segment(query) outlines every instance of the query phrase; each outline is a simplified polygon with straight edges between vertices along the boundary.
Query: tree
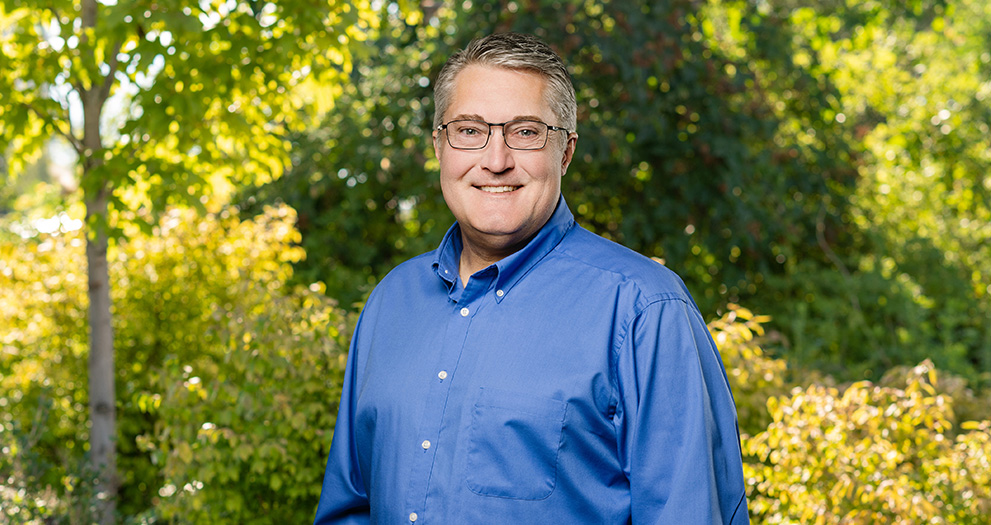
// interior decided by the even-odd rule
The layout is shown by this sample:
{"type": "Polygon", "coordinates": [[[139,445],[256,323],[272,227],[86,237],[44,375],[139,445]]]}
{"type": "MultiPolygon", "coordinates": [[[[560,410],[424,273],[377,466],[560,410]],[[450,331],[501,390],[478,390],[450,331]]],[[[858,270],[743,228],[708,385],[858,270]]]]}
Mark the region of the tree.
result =
{"type": "Polygon", "coordinates": [[[227,191],[230,184],[256,184],[281,176],[287,161],[286,134],[303,126],[306,119],[298,110],[306,101],[296,88],[304,83],[333,84],[351,68],[351,55],[376,24],[367,1],[273,2],[231,0],[193,3],[168,0],[121,2],[90,0],[57,0],[41,5],[20,0],[0,2],[0,117],[5,122],[0,136],[0,151],[8,152],[10,175],[16,177],[37,154],[47,138],[58,135],[74,148],[88,235],[86,251],[89,306],[89,368],[90,454],[103,499],[99,522],[113,522],[117,488],[113,317],[108,272],[107,248],[129,220],[148,226],[168,204],[180,204],[202,209],[227,191]],[[149,214],[131,215],[128,210],[148,210],[149,214]]]}

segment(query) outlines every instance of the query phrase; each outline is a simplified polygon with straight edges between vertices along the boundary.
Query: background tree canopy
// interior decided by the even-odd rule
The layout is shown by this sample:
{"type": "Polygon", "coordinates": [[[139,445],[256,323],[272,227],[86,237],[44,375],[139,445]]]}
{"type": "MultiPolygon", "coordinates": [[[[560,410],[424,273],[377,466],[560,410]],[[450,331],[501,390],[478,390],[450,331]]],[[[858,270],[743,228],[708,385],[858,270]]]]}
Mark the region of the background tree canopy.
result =
{"type": "Polygon", "coordinates": [[[2,180],[0,206],[0,521],[88,523],[99,510],[88,455],[86,282],[87,202],[72,186],[109,182],[109,271],[114,318],[120,492],[116,520],[129,523],[264,523],[311,520],[329,444],[350,327],[366,294],[396,263],[434,248],[453,220],[441,197],[430,139],[433,82],[446,57],[478,35],[510,30],[536,33],[568,61],[579,98],[579,147],[562,189],[580,225],[664,262],[686,279],[721,348],[738,403],[754,521],[765,523],[810,522],[814,515],[851,523],[980,522],[991,512],[989,422],[991,359],[991,6],[982,0],[849,1],[637,0],[467,0],[459,2],[199,2],[199,9],[155,3],[98,2],[105,21],[71,45],[71,17],[9,1],[0,3],[2,180]],[[85,147],[65,174],[65,139],[78,130],[70,88],[109,72],[98,64],[118,42],[128,111],[103,109],[103,148],[97,164],[88,165],[85,147]],[[31,49],[24,35],[49,34],[54,23],[62,27],[62,48],[31,49]]]}

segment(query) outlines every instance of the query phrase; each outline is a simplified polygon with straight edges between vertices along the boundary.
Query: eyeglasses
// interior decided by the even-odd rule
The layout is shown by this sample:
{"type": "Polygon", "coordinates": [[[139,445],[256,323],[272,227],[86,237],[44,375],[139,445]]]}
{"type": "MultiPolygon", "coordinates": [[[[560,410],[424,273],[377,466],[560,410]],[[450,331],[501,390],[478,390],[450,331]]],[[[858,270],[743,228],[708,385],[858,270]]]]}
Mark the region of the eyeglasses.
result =
{"type": "Polygon", "coordinates": [[[561,127],[551,126],[540,121],[528,120],[514,120],[502,123],[491,123],[475,120],[455,120],[437,127],[437,131],[446,131],[447,140],[451,147],[460,150],[477,150],[484,149],[487,145],[492,132],[492,127],[500,125],[503,129],[503,136],[506,146],[515,150],[539,150],[545,148],[550,131],[570,131],[561,127]]]}

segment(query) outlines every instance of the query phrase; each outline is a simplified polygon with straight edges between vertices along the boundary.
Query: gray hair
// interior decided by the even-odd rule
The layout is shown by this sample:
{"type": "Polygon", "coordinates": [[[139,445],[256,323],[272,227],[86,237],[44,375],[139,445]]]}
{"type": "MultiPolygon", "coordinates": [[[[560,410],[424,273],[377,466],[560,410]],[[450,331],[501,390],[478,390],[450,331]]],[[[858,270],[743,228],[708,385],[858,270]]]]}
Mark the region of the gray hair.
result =
{"type": "Polygon", "coordinates": [[[548,124],[557,125],[575,132],[577,124],[577,105],[575,91],[569,74],[563,61],[549,46],[535,36],[517,33],[499,33],[473,40],[467,47],[451,56],[440,71],[434,87],[434,128],[440,126],[445,113],[450,105],[454,89],[454,81],[458,74],[469,65],[485,65],[535,73],[546,79],[548,88],[545,94],[546,101],[560,122],[548,124]]]}

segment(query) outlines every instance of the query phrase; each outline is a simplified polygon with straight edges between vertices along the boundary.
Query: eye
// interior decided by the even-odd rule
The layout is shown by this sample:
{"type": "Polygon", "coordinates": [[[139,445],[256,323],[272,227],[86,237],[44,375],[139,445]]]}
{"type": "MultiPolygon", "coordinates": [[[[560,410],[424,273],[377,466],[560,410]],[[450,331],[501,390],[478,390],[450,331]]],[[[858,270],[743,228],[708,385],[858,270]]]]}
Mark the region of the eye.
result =
{"type": "Polygon", "coordinates": [[[543,132],[543,127],[540,123],[527,121],[519,121],[512,124],[509,130],[509,133],[522,139],[532,139],[541,136],[543,132]]]}
{"type": "Polygon", "coordinates": [[[468,121],[453,123],[453,127],[456,134],[466,137],[473,137],[487,134],[486,127],[483,123],[468,121]]]}

